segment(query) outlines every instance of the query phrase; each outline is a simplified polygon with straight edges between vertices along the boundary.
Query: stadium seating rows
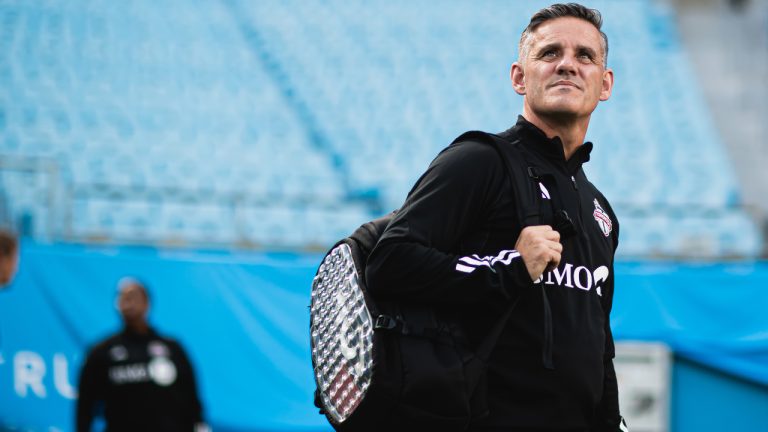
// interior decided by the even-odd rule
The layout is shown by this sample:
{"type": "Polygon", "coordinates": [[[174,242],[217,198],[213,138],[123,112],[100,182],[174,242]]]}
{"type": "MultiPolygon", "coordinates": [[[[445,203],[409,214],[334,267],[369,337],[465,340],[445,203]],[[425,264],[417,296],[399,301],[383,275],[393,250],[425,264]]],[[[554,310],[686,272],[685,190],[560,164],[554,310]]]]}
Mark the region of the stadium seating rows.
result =
{"type": "MultiPolygon", "coordinates": [[[[545,3],[491,1],[479,3],[448,1],[436,9],[430,1],[325,2],[231,0],[223,2],[102,2],[7,1],[0,3],[0,147],[2,181],[9,208],[16,214],[32,214],[34,235],[55,239],[203,245],[258,245],[268,247],[325,246],[368,218],[397,207],[419,174],[439,150],[465,129],[502,130],[513,123],[522,103],[507,82],[508,67],[516,56],[516,41],[529,16],[545,3]],[[49,167],[29,175],[27,165],[49,167]]],[[[739,207],[738,187],[677,35],[671,10],[648,0],[594,1],[603,12],[611,45],[609,64],[618,75],[614,96],[596,111],[588,138],[597,144],[592,160],[586,167],[589,177],[601,186],[621,217],[625,256],[673,255],[755,256],[762,247],[754,224],[739,207]]]]}

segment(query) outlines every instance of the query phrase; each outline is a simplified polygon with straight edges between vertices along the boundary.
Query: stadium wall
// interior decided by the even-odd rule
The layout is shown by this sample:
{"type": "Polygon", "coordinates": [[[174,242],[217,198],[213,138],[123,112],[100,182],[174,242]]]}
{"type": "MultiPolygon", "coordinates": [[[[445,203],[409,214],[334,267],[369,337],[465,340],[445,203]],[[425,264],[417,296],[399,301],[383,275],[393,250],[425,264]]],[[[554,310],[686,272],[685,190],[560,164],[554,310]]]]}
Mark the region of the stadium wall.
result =
{"type": "MultiPolygon", "coordinates": [[[[77,375],[87,347],[120,327],[114,304],[116,281],[129,274],[147,281],[153,298],[150,319],[161,332],[181,340],[194,363],[208,422],[218,431],[326,431],[331,430],[312,404],[313,381],[308,346],[308,320],[309,286],[321,255],[276,253],[250,254],[167,251],[152,249],[49,245],[27,242],[22,245],[21,269],[15,282],[0,297],[0,423],[32,431],[72,431],[77,375]]],[[[768,263],[716,264],[622,263],[616,265],[617,290],[612,323],[617,340],[664,341],[675,353],[671,387],[671,430],[678,432],[713,430],[766,430],[768,415],[762,409],[768,402],[768,341],[763,313],[768,305],[768,263]]]]}

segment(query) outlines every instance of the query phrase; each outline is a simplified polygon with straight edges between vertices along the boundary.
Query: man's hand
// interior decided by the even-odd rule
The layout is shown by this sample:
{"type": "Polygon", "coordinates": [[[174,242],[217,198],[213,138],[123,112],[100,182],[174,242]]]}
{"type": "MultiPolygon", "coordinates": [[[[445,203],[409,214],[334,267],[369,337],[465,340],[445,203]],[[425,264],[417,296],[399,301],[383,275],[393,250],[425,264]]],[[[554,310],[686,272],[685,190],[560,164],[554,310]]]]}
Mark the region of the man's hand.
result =
{"type": "Polygon", "coordinates": [[[560,234],[547,225],[530,226],[523,229],[520,234],[516,243],[515,248],[521,255],[532,280],[537,280],[544,272],[549,271],[555,268],[559,265],[563,248],[560,242],[560,234]]]}

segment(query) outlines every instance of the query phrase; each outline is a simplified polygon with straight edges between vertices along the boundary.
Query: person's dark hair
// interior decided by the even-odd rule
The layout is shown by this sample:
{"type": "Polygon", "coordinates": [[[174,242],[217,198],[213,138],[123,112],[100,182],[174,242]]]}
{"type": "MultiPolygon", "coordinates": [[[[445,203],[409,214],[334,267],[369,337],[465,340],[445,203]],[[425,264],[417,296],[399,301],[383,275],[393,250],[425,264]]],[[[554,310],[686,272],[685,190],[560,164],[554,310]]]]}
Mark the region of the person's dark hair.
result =
{"type": "Polygon", "coordinates": [[[144,294],[146,300],[149,301],[150,297],[149,290],[147,284],[139,279],[134,277],[123,277],[118,283],[118,293],[122,292],[125,287],[133,285],[138,286],[144,294]]]}
{"type": "Polygon", "coordinates": [[[11,232],[4,229],[0,229],[0,257],[7,257],[11,256],[17,252],[18,248],[18,240],[16,236],[11,232]]]}
{"type": "Polygon", "coordinates": [[[528,25],[522,33],[519,45],[519,51],[520,59],[523,60],[527,55],[528,45],[531,34],[543,23],[557,18],[568,17],[573,17],[585,20],[593,25],[600,33],[603,43],[604,65],[607,65],[608,49],[608,40],[607,36],[601,29],[603,23],[601,14],[598,10],[589,8],[577,3],[568,3],[566,4],[554,4],[546,8],[540,10],[532,16],[528,25]]]}

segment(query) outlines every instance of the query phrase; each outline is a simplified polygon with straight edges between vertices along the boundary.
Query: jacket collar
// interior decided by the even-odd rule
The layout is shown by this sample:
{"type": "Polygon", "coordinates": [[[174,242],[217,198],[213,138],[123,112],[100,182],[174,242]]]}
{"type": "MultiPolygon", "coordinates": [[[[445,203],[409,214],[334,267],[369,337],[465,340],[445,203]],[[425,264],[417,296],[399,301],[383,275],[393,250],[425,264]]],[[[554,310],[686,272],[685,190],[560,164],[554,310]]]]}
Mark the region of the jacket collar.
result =
{"type": "Polygon", "coordinates": [[[567,169],[569,173],[575,173],[583,164],[590,160],[590,154],[593,148],[592,142],[586,142],[578,148],[571,158],[567,162],[565,159],[564,151],[561,139],[557,136],[551,139],[547,137],[543,131],[520,115],[516,124],[500,135],[506,137],[519,138],[524,147],[546,158],[564,165],[567,169]]]}
{"type": "Polygon", "coordinates": [[[120,332],[122,336],[129,339],[140,340],[147,340],[159,337],[154,328],[150,327],[149,328],[147,333],[141,334],[135,332],[128,328],[124,326],[121,332],[120,332]]]}

